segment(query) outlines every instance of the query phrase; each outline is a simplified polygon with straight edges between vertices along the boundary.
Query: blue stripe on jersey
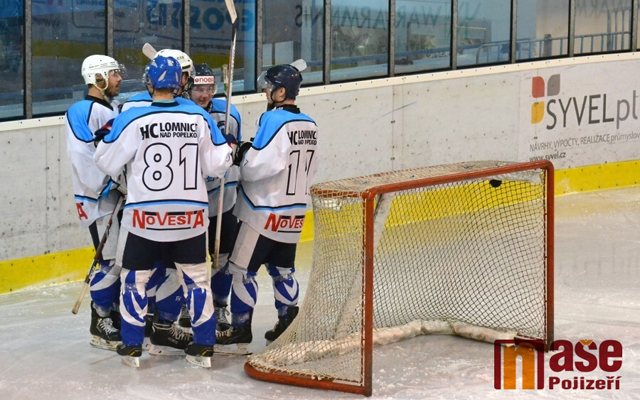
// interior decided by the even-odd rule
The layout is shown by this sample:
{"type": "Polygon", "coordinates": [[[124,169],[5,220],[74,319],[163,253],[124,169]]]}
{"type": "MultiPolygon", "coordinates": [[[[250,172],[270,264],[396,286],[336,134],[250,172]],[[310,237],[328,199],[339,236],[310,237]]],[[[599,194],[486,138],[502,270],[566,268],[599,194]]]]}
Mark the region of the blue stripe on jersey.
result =
{"type": "Polygon", "coordinates": [[[275,207],[263,206],[257,206],[253,204],[246,194],[240,185],[240,193],[245,200],[253,210],[284,210],[302,208],[306,208],[308,204],[304,203],[297,203],[286,205],[279,206],[275,207]]]}
{"type": "MultiPolygon", "coordinates": [[[[236,187],[238,184],[237,180],[233,182],[225,182],[225,188],[232,187],[236,187]]],[[[206,193],[209,195],[216,192],[221,188],[219,186],[209,191],[206,193]]]]}
{"type": "Polygon", "coordinates": [[[169,204],[191,205],[195,205],[204,207],[208,207],[208,202],[203,202],[187,200],[171,199],[173,200],[166,200],[148,201],[133,203],[126,204],[124,208],[140,207],[156,205],[169,204]]]}
{"type": "Polygon", "coordinates": [[[290,122],[303,121],[315,124],[315,121],[303,113],[296,114],[283,110],[274,110],[263,113],[260,119],[260,127],[253,142],[253,148],[260,150],[267,146],[273,138],[280,130],[285,125],[290,122]]]}
{"type": "Polygon", "coordinates": [[[78,195],[74,195],[75,199],[79,201],[87,201],[93,203],[98,203],[98,200],[90,197],[78,195]]]}
{"type": "Polygon", "coordinates": [[[122,113],[116,118],[109,134],[104,137],[103,141],[106,143],[111,143],[118,139],[121,133],[126,127],[137,119],[146,116],[154,114],[163,113],[169,114],[174,113],[178,114],[201,115],[209,125],[212,141],[216,146],[226,145],[226,141],[215,124],[211,116],[203,108],[198,106],[190,100],[183,99],[170,106],[165,105],[161,107],[153,105],[146,107],[142,107],[132,108],[122,113]]]}
{"type": "Polygon", "coordinates": [[[84,142],[92,142],[94,139],[93,132],[89,129],[88,123],[94,103],[93,101],[84,99],[72,105],[67,112],[67,120],[72,132],[77,139],[84,142]]]}
{"type": "MultiPolygon", "coordinates": [[[[230,109],[230,114],[235,120],[237,124],[238,128],[238,132],[237,139],[239,142],[242,141],[241,130],[241,118],[239,113],[236,107],[232,103],[230,109]]],[[[226,100],[221,99],[217,99],[213,98],[212,101],[212,112],[226,114],[226,100]]]]}

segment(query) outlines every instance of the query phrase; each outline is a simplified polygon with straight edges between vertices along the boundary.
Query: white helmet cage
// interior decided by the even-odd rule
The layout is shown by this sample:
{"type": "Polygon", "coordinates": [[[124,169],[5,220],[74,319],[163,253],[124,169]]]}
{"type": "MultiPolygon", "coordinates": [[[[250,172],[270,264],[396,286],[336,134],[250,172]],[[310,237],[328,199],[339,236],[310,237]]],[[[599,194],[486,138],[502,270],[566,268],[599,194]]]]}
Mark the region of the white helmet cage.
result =
{"type": "Polygon", "coordinates": [[[126,71],[125,66],[117,62],[114,58],[104,55],[90,55],[83,62],[81,72],[86,85],[93,85],[97,87],[96,82],[96,75],[100,74],[104,80],[108,79],[110,71],[117,70],[122,76],[126,71]]]}

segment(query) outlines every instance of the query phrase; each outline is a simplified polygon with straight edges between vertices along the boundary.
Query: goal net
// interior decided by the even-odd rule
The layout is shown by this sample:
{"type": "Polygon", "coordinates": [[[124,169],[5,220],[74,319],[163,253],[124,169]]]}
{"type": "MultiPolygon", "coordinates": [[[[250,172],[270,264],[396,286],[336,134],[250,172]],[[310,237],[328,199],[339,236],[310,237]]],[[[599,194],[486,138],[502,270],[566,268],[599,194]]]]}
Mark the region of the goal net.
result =
{"type": "Polygon", "coordinates": [[[312,188],[314,219],[314,247],[312,271],[305,298],[297,318],[278,340],[248,359],[244,370],[252,377],[263,380],[371,395],[373,345],[390,343],[426,334],[453,334],[486,341],[523,338],[538,341],[547,348],[553,337],[553,166],[545,161],[522,164],[486,161],[446,165],[399,171],[318,184],[312,188]]]}

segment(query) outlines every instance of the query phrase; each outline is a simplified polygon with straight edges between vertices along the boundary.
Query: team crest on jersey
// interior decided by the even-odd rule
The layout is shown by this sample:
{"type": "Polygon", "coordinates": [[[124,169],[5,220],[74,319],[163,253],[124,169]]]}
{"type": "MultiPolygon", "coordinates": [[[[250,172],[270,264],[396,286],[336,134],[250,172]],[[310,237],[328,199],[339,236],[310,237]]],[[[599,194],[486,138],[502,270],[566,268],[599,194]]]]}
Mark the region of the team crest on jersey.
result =
{"type": "Polygon", "coordinates": [[[269,230],[269,229],[274,232],[289,233],[295,233],[300,232],[303,226],[305,216],[303,215],[296,216],[278,215],[271,213],[268,218],[264,229],[269,230]]]}
{"type": "Polygon", "coordinates": [[[160,231],[192,229],[199,227],[204,227],[204,210],[191,211],[163,212],[150,212],[133,209],[133,227],[141,229],[160,231]]]}

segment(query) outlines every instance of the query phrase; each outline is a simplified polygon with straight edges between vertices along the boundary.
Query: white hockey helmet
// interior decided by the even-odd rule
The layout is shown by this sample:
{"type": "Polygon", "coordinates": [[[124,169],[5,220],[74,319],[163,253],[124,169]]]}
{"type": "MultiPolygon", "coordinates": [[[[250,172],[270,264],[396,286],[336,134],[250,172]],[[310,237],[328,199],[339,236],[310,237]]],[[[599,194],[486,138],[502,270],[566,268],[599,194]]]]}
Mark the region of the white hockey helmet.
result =
{"type": "Polygon", "coordinates": [[[192,79],[195,75],[194,70],[194,65],[192,59],[185,53],[179,50],[171,49],[163,49],[158,51],[155,56],[173,57],[179,62],[183,72],[188,73],[188,77],[192,79]]]}
{"type": "Polygon", "coordinates": [[[116,61],[114,58],[104,55],[90,55],[83,62],[81,72],[86,84],[96,85],[96,75],[99,74],[107,81],[110,71],[116,70],[122,74],[125,70],[124,66],[116,61]]]}

